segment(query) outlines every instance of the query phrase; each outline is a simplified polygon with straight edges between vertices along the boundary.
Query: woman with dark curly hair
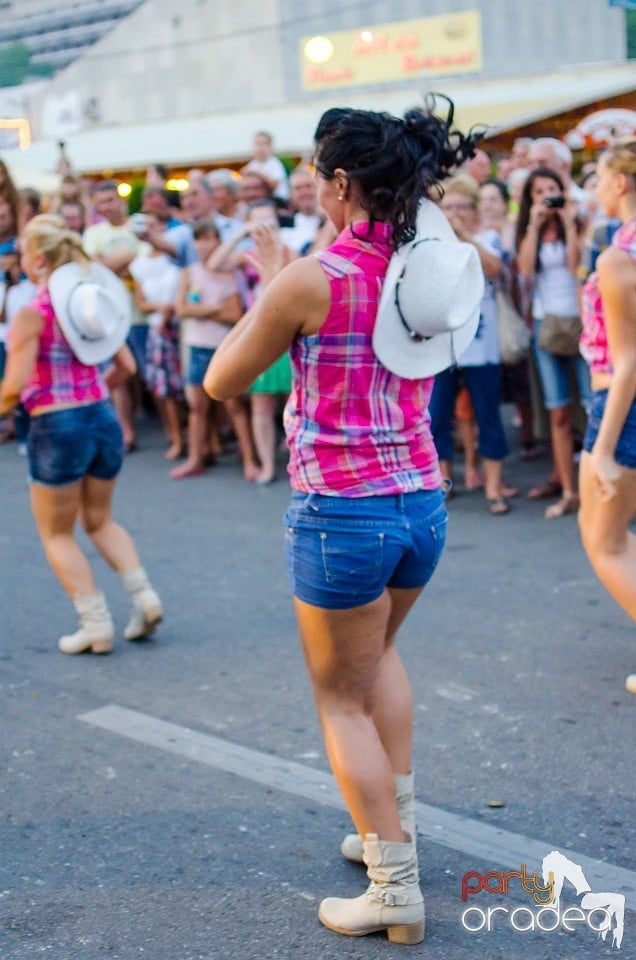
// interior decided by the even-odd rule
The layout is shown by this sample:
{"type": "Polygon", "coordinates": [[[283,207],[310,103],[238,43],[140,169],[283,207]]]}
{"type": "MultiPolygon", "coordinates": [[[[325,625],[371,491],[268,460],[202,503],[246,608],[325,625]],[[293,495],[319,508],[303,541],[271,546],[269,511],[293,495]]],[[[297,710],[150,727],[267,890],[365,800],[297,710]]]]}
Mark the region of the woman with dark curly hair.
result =
{"type": "MultiPolygon", "coordinates": [[[[385,930],[394,943],[417,943],[424,937],[424,903],[419,885],[411,762],[412,708],[409,680],[393,643],[398,629],[434,571],[445,541],[446,515],[443,486],[427,413],[434,377],[420,374],[400,375],[378,358],[374,336],[383,283],[394,250],[414,240],[419,209],[424,205],[458,244],[443,215],[427,197],[445,175],[472,152],[472,140],[450,132],[450,123],[422,110],[412,110],[403,118],[354,109],[331,109],[321,119],[315,136],[318,200],[340,234],[329,248],[279,270],[273,233],[264,228],[256,238],[265,289],[261,298],[221,344],[208,370],[203,386],[219,400],[241,392],[285,350],[290,349],[294,383],[285,414],[293,498],[286,516],[286,551],[298,625],[330,763],[357,830],[341,845],[345,857],[365,862],[371,882],[365,894],[353,900],[332,898],[322,901],[318,918],[331,929],[354,937],[385,930]]],[[[425,340],[412,329],[408,335],[397,320],[389,346],[403,339],[407,367],[425,340]]],[[[484,283],[480,273],[476,308],[484,283]]]]}

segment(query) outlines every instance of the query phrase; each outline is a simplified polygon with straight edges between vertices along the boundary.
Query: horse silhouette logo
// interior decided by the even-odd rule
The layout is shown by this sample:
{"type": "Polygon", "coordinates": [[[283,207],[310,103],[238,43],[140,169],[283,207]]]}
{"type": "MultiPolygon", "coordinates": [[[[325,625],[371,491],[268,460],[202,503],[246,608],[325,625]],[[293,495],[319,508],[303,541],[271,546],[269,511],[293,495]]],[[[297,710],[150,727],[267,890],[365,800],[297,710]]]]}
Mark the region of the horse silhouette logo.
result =
{"type": "Polygon", "coordinates": [[[577,896],[583,895],[580,902],[581,909],[593,912],[604,912],[605,917],[598,927],[599,937],[605,941],[611,929],[612,935],[612,946],[620,949],[624,931],[625,896],[621,894],[605,892],[593,893],[580,865],[576,864],[558,851],[553,850],[542,860],[542,872],[544,884],[552,883],[553,898],[550,904],[558,913],[561,893],[566,880],[575,887],[577,896]]]}

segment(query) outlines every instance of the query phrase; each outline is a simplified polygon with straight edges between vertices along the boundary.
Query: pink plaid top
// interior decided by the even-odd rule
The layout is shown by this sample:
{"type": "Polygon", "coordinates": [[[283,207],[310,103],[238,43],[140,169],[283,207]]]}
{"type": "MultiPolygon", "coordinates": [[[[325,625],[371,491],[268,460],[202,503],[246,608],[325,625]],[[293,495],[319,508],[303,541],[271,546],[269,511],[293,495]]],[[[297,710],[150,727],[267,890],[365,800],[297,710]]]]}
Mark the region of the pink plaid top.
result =
{"type": "MultiPolygon", "coordinates": [[[[583,331],[580,341],[580,350],[590,367],[591,373],[612,373],[613,369],[607,337],[607,333],[602,301],[599,288],[598,276],[595,271],[588,278],[583,289],[582,313],[583,331]]],[[[633,218],[619,228],[612,239],[612,244],[627,252],[636,262],[636,218],[633,218]]]]}
{"type": "Polygon", "coordinates": [[[73,354],[56,319],[48,288],[39,290],[30,304],[31,308],[41,315],[44,321],[36,364],[30,379],[22,393],[21,400],[29,413],[35,409],[57,406],[83,405],[98,402],[108,398],[109,392],[99,367],[83,365],[73,354]]]}
{"type": "Polygon", "coordinates": [[[331,290],[331,308],[317,335],[295,338],[290,351],[293,373],[293,388],[285,409],[285,428],[291,455],[289,469],[292,488],[305,492],[347,497],[394,494],[439,488],[442,480],[431,434],[428,407],[434,379],[406,380],[388,371],[373,354],[372,337],[384,276],[392,253],[390,225],[377,222],[369,232],[367,224],[359,223],[342,231],[332,246],[316,255],[329,279],[331,290]]]}

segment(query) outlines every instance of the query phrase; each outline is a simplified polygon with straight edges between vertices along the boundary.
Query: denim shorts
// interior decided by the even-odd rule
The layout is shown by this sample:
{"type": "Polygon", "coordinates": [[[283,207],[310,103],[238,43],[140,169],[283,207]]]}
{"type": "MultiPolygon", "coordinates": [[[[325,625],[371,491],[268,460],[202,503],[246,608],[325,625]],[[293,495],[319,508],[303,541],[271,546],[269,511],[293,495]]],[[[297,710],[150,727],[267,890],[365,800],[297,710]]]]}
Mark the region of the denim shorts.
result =
{"type": "Polygon", "coordinates": [[[573,368],[577,380],[582,404],[587,411],[591,396],[590,376],[587,363],[582,356],[569,357],[553,354],[538,346],[539,329],[542,323],[541,319],[534,319],[534,338],[533,347],[544,397],[546,410],[557,409],[567,406],[572,400],[570,385],[570,372],[573,368]]]}
{"type": "Polygon", "coordinates": [[[149,327],[145,324],[134,324],[130,328],[126,342],[133,354],[137,367],[137,371],[141,378],[145,379],[146,368],[147,342],[149,327]]]}
{"type": "Polygon", "coordinates": [[[189,358],[187,374],[187,384],[194,386],[202,386],[207,368],[215,352],[215,348],[207,348],[192,346],[189,349],[189,358]]]}
{"type": "Polygon", "coordinates": [[[32,418],[27,443],[30,481],[48,486],[57,487],[77,482],[87,475],[106,480],[114,478],[121,469],[124,452],[122,431],[113,406],[109,400],[97,403],[44,413],[32,418]]]}
{"type": "MultiPolygon", "coordinates": [[[[621,431],[614,454],[614,459],[620,466],[631,469],[636,469],[636,399],[630,408],[624,425],[621,431]]],[[[587,452],[591,452],[598,435],[605,409],[608,391],[603,389],[593,394],[583,446],[587,452]]]]}
{"type": "Polygon", "coordinates": [[[386,587],[410,589],[423,587],[430,579],[440,558],[445,543],[447,515],[442,489],[394,495],[350,498],[292,491],[291,503],[285,517],[285,551],[293,596],[309,604],[326,609],[346,609],[364,605],[378,598],[386,587]]]}

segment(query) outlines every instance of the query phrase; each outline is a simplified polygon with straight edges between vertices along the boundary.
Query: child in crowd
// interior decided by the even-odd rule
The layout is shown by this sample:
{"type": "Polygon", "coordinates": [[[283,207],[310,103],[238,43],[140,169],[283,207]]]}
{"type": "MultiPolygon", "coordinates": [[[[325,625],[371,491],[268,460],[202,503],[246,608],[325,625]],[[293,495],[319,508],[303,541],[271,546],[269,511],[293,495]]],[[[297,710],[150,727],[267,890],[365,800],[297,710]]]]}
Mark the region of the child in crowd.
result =
{"type": "MultiPolygon", "coordinates": [[[[129,270],[135,282],[135,301],[138,308],[147,318],[149,328],[146,344],[145,384],[155,400],[171,445],[165,455],[168,460],[175,460],[183,455],[183,447],[179,414],[179,403],[183,391],[179,353],[179,327],[174,308],[174,304],[179,285],[180,271],[168,255],[150,246],[149,251],[139,255],[130,263],[129,270]]],[[[155,214],[146,214],[146,224],[148,230],[166,230],[166,220],[155,214]]]]}
{"type": "MultiPolygon", "coordinates": [[[[213,220],[204,220],[194,223],[193,234],[199,261],[182,270],[176,300],[175,310],[182,323],[182,342],[189,352],[185,390],[188,407],[188,457],[184,463],[171,471],[172,479],[181,479],[202,474],[209,462],[209,447],[207,437],[207,419],[211,402],[202,387],[203,379],[211,358],[232,325],[238,321],[244,311],[235,274],[211,268],[208,262],[222,242],[213,220]]],[[[245,478],[250,481],[254,480],[259,472],[255,461],[247,412],[240,398],[225,402],[225,407],[237,437],[245,478]]]]}

